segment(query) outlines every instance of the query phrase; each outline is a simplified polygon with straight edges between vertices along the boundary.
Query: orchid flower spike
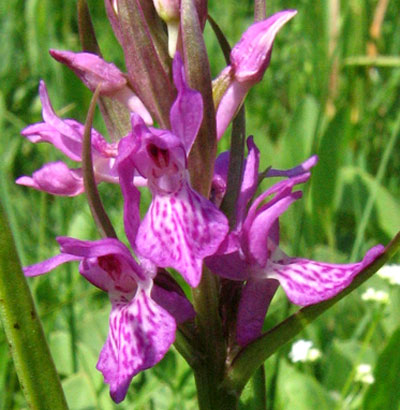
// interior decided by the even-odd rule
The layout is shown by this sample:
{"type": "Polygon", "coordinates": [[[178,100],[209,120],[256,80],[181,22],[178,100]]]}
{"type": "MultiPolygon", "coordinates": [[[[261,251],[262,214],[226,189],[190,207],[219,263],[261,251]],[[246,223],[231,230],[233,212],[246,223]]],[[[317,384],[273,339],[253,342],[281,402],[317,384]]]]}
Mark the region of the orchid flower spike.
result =
{"type": "Polygon", "coordinates": [[[298,11],[293,10],[285,10],[275,14],[265,20],[255,23],[247,29],[240,40],[233,48],[230,55],[230,60],[231,64],[223,70],[219,77],[226,79],[228,77],[229,84],[217,104],[216,123],[217,121],[217,137],[221,138],[230,122],[236,114],[251,87],[260,81],[269,65],[274,40],[277,33],[298,11]]]}
{"type": "Polygon", "coordinates": [[[51,56],[71,69],[93,93],[99,84],[101,84],[100,95],[106,96],[117,100],[127,107],[130,111],[138,114],[142,117],[146,124],[153,124],[152,117],[142,102],[132,90],[129,86],[125,75],[113,64],[105,61],[95,54],[84,52],[75,53],[70,51],[63,51],[51,49],[49,52],[51,56]]]}
{"type": "Polygon", "coordinates": [[[246,161],[241,191],[239,195],[237,211],[237,226],[228,236],[214,255],[206,258],[205,262],[214,273],[228,279],[246,281],[243,289],[239,306],[236,334],[237,342],[241,345],[245,345],[260,335],[266,312],[279,283],[291,302],[298,305],[305,306],[317,303],[333,297],[348,286],[357,274],[376,259],[384,250],[383,245],[378,245],[369,250],[361,262],[340,265],[289,257],[279,247],[279,218],[289,207],[292,203],[301,198],[302,191],[292,191],[296,185],[306,182],[310,176],[309,170],[316,162],[316,157],[312,157],[301,165],[285,172],[274,170],[271,176],[279,173],[289,178],[275,184],[248,205],[256,190],[258,182],[259,151],[250,138],[248,144],[249,153],[246,161]]]}
{"type": "Polygon", "coordinates": [[[137,195],[132,184],[132,169],[136,168],[140,175],[147,179],[149,188],[153,197],[148,211],[134,236],[137,251],[161,267],[172,267],[181,273],[190,286],[196,287],[200,281],[203,258],[214,253],[228,232],[228,223],[226,217],[209,201],[191,188],[187,168],[187,158],[202,121],[203,109],[201,94],[187,86],[184,74],[184,68],[179,53],[176,53],[173,64],[173,75],[178,94],[170,112],[171,131],[147,127],[138,115],[132,114],[132,133],[120,141],[117,165],[120,172],[120,181],[125,201],[125,210],[132,206],[137,207],[137,195]]]}
{"type": "Polygon", "coordinates": [[[175,339],[176,324],[193,318],[195,313],[190,303],[182,294],[172,290],[168,290],[153,283],[157,271],[155,266],[149,261],[139,265],[132,256],[128,248],[117,239],[111,238],[94,241],[83,241],[66,237],[57,237],[62,253],[40,263],[26,267],[24,271],[26,276],[37,276],[48,272],[61,264],[71,261],[80,261],[79,271],[88,281],[98,288],[108,293],[112,305],[109,322],[109,333],[98,360],[97,369],[102,372],[105,382],[110,385],[110,394],[113,400],[118,403],[124,400],[132,378],[141,371],[153,366],[162,359],[175,339]]]}

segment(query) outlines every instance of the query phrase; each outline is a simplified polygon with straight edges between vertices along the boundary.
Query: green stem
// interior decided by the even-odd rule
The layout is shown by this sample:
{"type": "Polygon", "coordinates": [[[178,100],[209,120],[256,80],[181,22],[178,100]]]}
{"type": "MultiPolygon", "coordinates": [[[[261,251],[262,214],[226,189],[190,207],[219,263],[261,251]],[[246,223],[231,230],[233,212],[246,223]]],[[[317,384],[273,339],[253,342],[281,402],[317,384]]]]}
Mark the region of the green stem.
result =
{"type": "Polygon", "coordinates": [[[82,167],[85,192],[87,196],[88,202],[92,215],[99,230],[102,236],[105,237],[117,238],[116,233],[107,214],[104,209],[97,187],[94,174],[92,156],[91,133],[94,114],[97,100],[100,92],[101,84],[99,84],[92,98],[85,123],[82,150],[82,167]]]}
{"type": "Polygon", "coordinates": [[[261,364],[279,348],[288,342],[305,328],[309,324],[344,297],[358,287],[374,274],[377,270],[395,254],[400,247],[400,231],[385,249],[384,253],[378,257],[375,261],[363,270],[353,281],[350,285],[335,297],[320,303],[303,308],[298,311],[241,350],[233,361],[224,381],[224,387],[240,393],[252,375],[261,364]]]}
{"type": "Polygon", "coordinates": [[[380,161],[375,181],[375,185],[376,189],[372,191],[365,206],[359,226],[351,255],[351,260],[354,260],[359,254],[362,244],[364,241],[364,235],[374,206],[378,191],[378,187],[382,181],[388,166],[389,160],[395,148],[400,132],[400,112],[396,120],[394,128],[389,141],[386,145],[385,149],[380,161]]]}
{"type": "Polygon", "coordinates": [[[33,301],[28,285],[22,271],[9,225],[3,208],[0,203],[0,315],[10,347],[16,369],[27,403],[31,409],[50,410],[67,409],[67,405],[56,369],[53,362],[33,301]]]}
{"type": "Polygon", "coordinates": [[[374,313],[374,317],[366,334],[363,340],[361,348],[357,355],[356,359],[353,363],[353,367],[347,378],[347,379],[343,387],[340,395],[341,399],[338,403],[335,410],[340,410],[344,404],[346,397],[350,390],[354,382],[354,379],[357,371],[357,367],[365,352],[371,339],[374,334],[376,329],[379,322],[382,317],[382,311],[379,311],[378,314],[374,313]]]}

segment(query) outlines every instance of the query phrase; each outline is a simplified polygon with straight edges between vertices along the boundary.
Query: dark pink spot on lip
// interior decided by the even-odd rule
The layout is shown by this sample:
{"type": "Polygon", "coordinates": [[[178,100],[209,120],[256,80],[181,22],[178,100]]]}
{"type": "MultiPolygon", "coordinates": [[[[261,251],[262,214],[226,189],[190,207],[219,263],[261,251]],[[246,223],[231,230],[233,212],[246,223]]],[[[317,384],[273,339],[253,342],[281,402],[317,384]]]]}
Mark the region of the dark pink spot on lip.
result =
{"type": "Polygon", "coordinates": [[[165,168],[169,166],[170,159],[169,150],[165,149],[162,149],[158,147],[154,144],[149,144],[147,147],[147,151],[149,155],[152,159],[157,167],[160,168],[165,168]]]}

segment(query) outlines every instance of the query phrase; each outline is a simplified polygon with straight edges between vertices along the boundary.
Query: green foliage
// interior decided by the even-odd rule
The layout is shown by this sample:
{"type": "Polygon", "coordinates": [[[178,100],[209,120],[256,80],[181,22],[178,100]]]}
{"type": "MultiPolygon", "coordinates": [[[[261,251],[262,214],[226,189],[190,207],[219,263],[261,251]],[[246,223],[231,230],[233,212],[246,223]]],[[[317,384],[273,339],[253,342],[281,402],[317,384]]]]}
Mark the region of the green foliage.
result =
{"type": "MultiPolygon", "coordinates": [[[[369,57],[367,44],[372,41],[369,33],[378,1],[359,2],[355,0],[342,3],[336,20],[329,7],[336,3],[304,0],[295,4],[299,13],[278,35],[269,69],[262,82],[251,91],[246,102],[247,134],[253,134],[262,154],[262,167],[293,167],[315,152],[321,159],[305,189],[304,197],[282,220],[282,246],[287,253],[330,261],[348,262],[368,203],[372,204],[360,245],[352,257],[359,258],[372,244],[385,243],[400,229],[400,150],[393,145],[378,177],[379,165],[396,127],[399,112],[400,64],[372,66],[352,57],[369,57]],[[331,33],[335,25],[339,29],[336,39],[331,33]]],[[[39,78],[45,79],[56,112],[83,121],[89,104],[90,94],[74,75],[50,58],[48,48],[79,50],[74,2],[57,0],[4,2],[0,10],[0,53],[2,57],[0,68],[0,154],[0,192],[10,220],[21,260],[26,266],[57,253],[56,235],[70,235],[83,239],[96,239],[96,231],[84,198],[55,198],[14,184],[15,177],[31,173],[44,163],[61,158],[49,145],[34,146],[18,134],[27,124],[41,120],[37,89],[39,78]]],[[[322,353],[321,359],[313,364],[290,363],[287,359],[288,346],[266,362],[268,405],[275,410],[342,409],[398,409],[400,401],[398,378],[400,368],[398,319],[400,312],[400,287],[389,285],[379,278],[373,278],[368,285],[346,298],[298,336],[311,340],[322,353]],[[362,301],[360,295],[369,285],[389,292],[389,305],[382,307],[362,301]],[[375,383],[369,386],[355,380],[355,368],[363,362],[373,365],[375,383]]],[[[110,399],[101,375],[95,368],[99,352],[106,338],[109,304],[105,295],[89,286],[79,275],[75,264],[39,278],[31,279],[30,283],[71,409],[191,410],[197,408],[193,375],[183,359],[173,349],[158,366],[136,377],[124,402],[117,407],[110,399]]],[[[252,2],[216,2],[210,2],[210,13],[225,32],[230,43],[234,44],[252,20],[252,2]]],[[[15,375],[4,334],[0,331],[0,409],[25,409],[26,405],[15,375]]],[[[379,37],[374,41],[379,55],[400,56],[400,3],[389,2],[379,37]]],[[[99,42],[105,57],[123,68],[122,54],[106,20],[102,2],[89,1],[99,42]]],[[[122,201],[118,187],[101,186],[100,191],[120,236],[122,201]]],[[[224,67],[224,61],[211,31],[206,27],[206,39],[214,78],[224,67]]],[[[284,295],[279,294],[274,301],[265,326],[269,328],[288,314],[284,295]]],[[[293,6],[293,2],[275,0],[268,3],[268,13],[293,6]]],[[[106,129],[98,115],[94,126],[106,136],[106,129]]],[[[243,408],[252,409],[251,393],[243,402],[243,408]]]]}

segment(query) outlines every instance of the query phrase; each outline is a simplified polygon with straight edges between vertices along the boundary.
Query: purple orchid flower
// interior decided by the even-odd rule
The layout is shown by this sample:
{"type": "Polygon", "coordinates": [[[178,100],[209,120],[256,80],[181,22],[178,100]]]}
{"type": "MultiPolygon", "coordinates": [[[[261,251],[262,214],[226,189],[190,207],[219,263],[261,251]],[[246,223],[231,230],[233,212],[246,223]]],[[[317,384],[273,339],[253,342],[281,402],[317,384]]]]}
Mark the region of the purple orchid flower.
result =
{"type": "Polygon", "coordinates": [[[131,112],[135,112],[139,114],[147,124],[152,125],[153,121],[150,114],[142,102],[132,90],[129,86],[126,76],[113,64],[105,61],[100,57],[92,53],[82,52],[76,53],[69,51],[64,51],[51,49],[49,51],[51,56],[58,61],[64,64],[71,69],[93,93],[100,83],[100,94],[117,100],[127,107],[131,112]]]}
{"type": "Polygon", "coordinates": [[[132,114],[132,133],[120,141],[119,147],[118,166],[120,173],[120,181],[125,199],[125,209],[137,207],[138,196],[132,183],[132,169],[136,168],[140,175],[147,179],[153,198],[148,211],[136,232],[131,229],[132,234],[131,239],[135,236],[135,244],[138,252],[161,267],[172,267],[181,273],[190,286],[196,287],[200,281],[203,259],[215,252],[228,232],[227,218],[207,199],[203,197],[191,188],[187,168],[187,158],[202,121],[203,109],[201,94],[188,87],[185,80],[183,63],[177,52],[173,62],[173,75],[178,94],[170,112],[171,131],[148,128],[138,115],[132,114]]]}
{"type": "Polygon", "coordinates": [[[62,253],[50,259],[24,269],[26,276],[35,276],[43,274],[63,263],[76,260],[80,261],[79,272],[92,284],[108,293],[112,306],[109,323],[109,334],[100,354],[97,369],[103,373],[104,379],[110,386],[110,393],[113,400],[118,403],[125,398],[131,379],[139,372],[153,366],[161,360],[175,339],[176,323],[181,323],[194,317],[194,311],[190,303],[182,293],[154,284],[153,280],[157,272],[155,266],[149,261],[144,261],[140,266],[135,260],[126,246],[117,239],[111,238],[94,241],[83,241],[66,237],[57,237],[62,253]]]}
{"type": "MultiPolygon", "coordinates": [[[[44,122],[30,125],[20,132],[33,143],[46,142],[50,143],[72,160],[76,162],[81,162],[82,145],[84,125],[72,119],[60,119],[55,113],[50,101],[45,84],[42,80],[39,87],[39,94],[42,104],[42,114],[44,122]]],[[[83,178],[81,169],[71,169],[64,163],[59,161],[47,164],[33,173],[32,177],[24,176],[17,179],[15,183],[27,186],[56,195],[73,196],[81,194],[84,190],[83,178]]],[[[97,182],[104,181],[114,183],[119,181],[117,171],[113,169],[117,152],[117,144],[107,142],[101,134],[92,128],[92,152],[95,177],[97,182]]],[[[140,177],[136,177],[135,182],[139,185],[144,185],[145,181],[140,177]]]]}
{"type": "Polygon", "coordinates": [[[255,23],[248,28],[240,40],[233,48],[230,55],[231,64],[223,70],[219,77],[231,77],[230,83],[218,105],[216,116],[217,130],[217,135],[220,139],[232,119],[235,115],[251,87],[260,81],[269,65],[274,40],[277,33],[283,26],[288,21],[298,12],[294,10],[285,10],[275,14],[265,20],[255,23]]]}
{"type": "Polygon", "coordinates": [[[214,273],[232,280],[246,281],[239,305],[236,334],[237,342],[241,345],[245,345],[260,335],[265,316],[270,302],[279,284],[280,284],[291,302],[303,306],[314,304],[333,297],[348,286],[357,274],[378,257],[383,251],[385,247],[378,245],[369,250],[361,262],[341,265],[320,262],[299,258],[292,258],[284,254],[279,247],[279,216],[286,211],[291,204],[302,196],[301,191],[293,191],[295,186],[308,180],[310,176],[309,169],[316,164],[316,157],[312,157],[300,166],[287,171],[270,170],[272,176],[287,176],[288,179],[277,183],[253,201],[246,212],[247,207],[257,188],[258,180],[259,151],[250,138],[248,144],[249,154],[246,162],[243,180],[237,208],[237,226],[228,236],[215,255],[206,258],[206,264],[214,273]],[[267,197],[273,197],[266,203],[267,197]]]}

